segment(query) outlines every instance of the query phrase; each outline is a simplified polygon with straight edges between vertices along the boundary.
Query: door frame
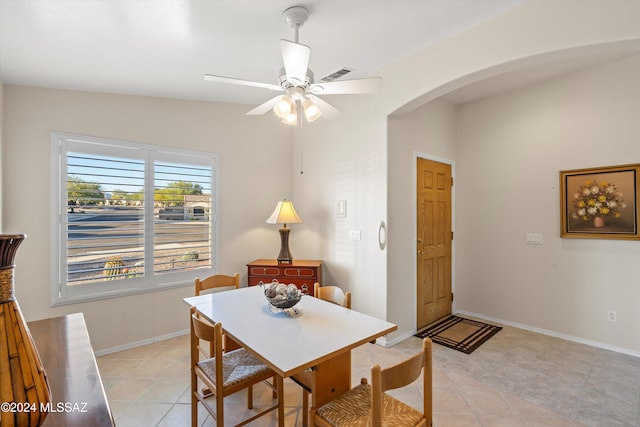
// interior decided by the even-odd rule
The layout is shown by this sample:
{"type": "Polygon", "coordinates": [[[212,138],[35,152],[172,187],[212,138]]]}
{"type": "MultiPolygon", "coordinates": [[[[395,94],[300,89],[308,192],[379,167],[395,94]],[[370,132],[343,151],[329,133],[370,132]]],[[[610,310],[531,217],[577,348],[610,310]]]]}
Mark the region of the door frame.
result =
{"type": "Polygon", "coordinates": [[[420,158],[440,163],[446,164],[451,166],[451,176],[454,180],[454,184],[451,190],[451,225],[454,236],[451,247],[451,290],[454,295],[454,299],[452,302],[452,314],[457,313],[456,304],[457,298],[455,298],[456,284],[456,280],[455,267],[456,263],[455,250],[456,243],[455,232],[455,169],[455,161],[446,158],[414,150],[412,159],[413,163],[413,181],[412,185],[413,189],[412,208],[413,252],[412,264],[413,268],[413,287],[412,291],[413,299],[413,321],[412,330],[414,335],[417,331],[417,262],[416,258],[417,232],[417,171],[417,160],[420,158]]]}

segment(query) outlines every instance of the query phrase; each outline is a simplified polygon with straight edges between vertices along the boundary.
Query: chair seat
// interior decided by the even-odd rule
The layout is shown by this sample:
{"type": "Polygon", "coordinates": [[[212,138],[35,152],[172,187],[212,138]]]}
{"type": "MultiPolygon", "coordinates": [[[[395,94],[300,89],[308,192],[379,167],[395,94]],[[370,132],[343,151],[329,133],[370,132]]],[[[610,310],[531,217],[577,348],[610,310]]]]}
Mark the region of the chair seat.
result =
{"type": "MultiPolygon", "coordinates": [[[[222,358],[223,360],[223,375],[224,383],[223,388],[230,388],[239,383],[250,379],[268,374],[273,375],[269,368],[262,362],[246,350],[242,348],[224,354],[222,358]]],[[[215,383],[215,358],[211,358],[197,363],[197,366],[215,383]]]]}
{"type": "MultiPolygon", "coordinates": [[[[371,384],[360,384],[316,410],[318,415],[334,426],[361,426],[363,427],[372,425],[371,413],[371,384]]],[[[420,424],[424,419],[423,414],[410,406],[384,393],[382,401],[382,426],[389,427],[415,426],[420,424]]]]}

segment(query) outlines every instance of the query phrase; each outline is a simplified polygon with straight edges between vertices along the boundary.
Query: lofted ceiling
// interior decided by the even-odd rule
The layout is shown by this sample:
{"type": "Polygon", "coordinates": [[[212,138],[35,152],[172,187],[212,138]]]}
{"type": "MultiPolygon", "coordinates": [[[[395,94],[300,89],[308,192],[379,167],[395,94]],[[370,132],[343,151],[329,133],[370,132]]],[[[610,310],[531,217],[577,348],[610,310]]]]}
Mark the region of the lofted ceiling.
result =
{"type": "Polygon", "coordinates": [[[299,42],[311,47],[310,66],[317,80],[344,67],[354,70],[344,79],[374,76],[378,68],[489,19],[521,4],[522,0],[337,0],[141,0],[0,0],[0,78],[6,84],[211,101],[258,104],[271,97],[273,92],[260,88],[235,86],[203,81],[205,73],[276,84],[282,64],[279,39],[294,40],[294,30],[282,19],[282,11],[294,5],[303,5],[309,9],[310,17],[299,32],[299,42]]]}
{"type": "MultiPolygon", "coordinates": [[[[279,39],[294,40],[294,29],[283,20],[282,12],[291,6],[302,5],[310,10],[310,18],[299,30],[299,42],[311,47],[310,66],[317,80],[345,67],[352,70],[344,79],[371,77],[381,67],[486,21],[522,4],[525,0],[145,0],[0,0],[0,80],[6,84],[125,94],[259,105],[274,95],[267,89],[208,82],[202,77],[205,73],[276,84],[282,64],[279,39]]],[[[637,52],[638,45],[630,49],[626,47],[552,61],[511,71],[457,89],[445,96],[452,102],[460,104],[560,74],[608,61],[637,52]]]]}

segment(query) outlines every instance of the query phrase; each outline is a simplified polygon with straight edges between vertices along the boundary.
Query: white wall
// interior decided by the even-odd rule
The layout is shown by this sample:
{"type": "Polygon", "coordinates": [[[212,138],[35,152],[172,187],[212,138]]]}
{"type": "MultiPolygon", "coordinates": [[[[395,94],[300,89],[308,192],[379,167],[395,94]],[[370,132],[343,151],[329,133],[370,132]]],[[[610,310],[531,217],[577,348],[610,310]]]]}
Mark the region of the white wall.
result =
{"type": "Polygon", "coordinates": [[[219,271],[239,272],[246,284],[246,263],[278,252],[280,242],[276,229],[264,222],[279,199],[290,196],[292,186],[289,166],[292,162],[291,131],[270,117],[246,117],[248,106],[44,89],[30,87],[4,86],[4,190],[2,196],[4,207],[4,232],[25,232],[28,236],[16,256],[16,294],[27,321],[80,311],[84,312],[94,347],[97,351],[170,334],[188,329],[187,307],[180,299],[193,294],[192,284],[182,288],[57,307],[49,307],[51,275],[49,271],[50,259],[49,145],[51,130],[220,153],[221,206],[220,210],[219,271]]]}
{"type": "Polygon", "coordinates": [[[640,258],[640,241],[560,239],[559,171],[591,167],[640,163],[640,129],[637,123],[640,116],[640,55],[626,59],[581,71],[540,84],[465,105],[458,111],[458,121],[456,198],[457,202],[456,240],[457,308],[463,310],[633,351],[640,354],[640,313],[636,307],[640,297],[640,283],[637,263],[640,258]],[[542,233],[545,243],[541,246],[525,245],[525,233],[542,233]],[[617,323],[607,322],[607,310],[617,310],[617,323]]]}
{"type": "Polygon", "coordinates": [[[619,50],[640,50],[640,2],[623,0],[582,0],[538,1],[532,0],[469,30],[456,35],[383,68],[384,90],[382,101],[388,113],[405,113],[454,89],[485,78],[549,61],[619,50]]]}
{"type": "MultiPolygon", "coordinates": [[[[322,122],[324,126],[305,131],[305,147],[315,147],[318,158],[316,173],[309,179],[299,179],[294,182],[294,198],[305,201],[321,187],[328,196],[301,204],[299,209],[317,212],[334,212],[336,197],[329,197],[331,189],[352,186],[357,189],[370,187],[385,194],[378,199],[362,199],[357,208],[368,215],[365,219],[357,218],[347,227],[376,233],[375,218],[383,217],[391,231],[410,226],[396,220],[406,217],[402,202],[398,206],[387,203],[397,194],[411,192],[404,186],[407,181],[390,177],[403,176],[410,159],[387,156],[394,148],[387,124],[388,116],[405,114],[452,90],[478,80],[507,71],[571,56],[586,56],[596,51],[623,49],[640,49],[640,2],[588,0],[582,1],[567,0],[552,2],[529,2],[470,30],[434,45],[379,70],[384,80],[382,93],[361,98],[354,96],[347,101],[339,97],[337,107],[347,104],[346,115],[334,123],[322,122]],[[374,168],[360,168],[356,183],[336,174],[343,164],[363,164],[365,156],[377,156],[374,168]]],[[[353,243],[337,232],[340,221],[334,221],[324,235],[328,239],[335,233],[335,247],[357,248],[358,265],[341,275],[354,293],[353,300],[368,299],[368,303],[354,306],[373,315],[385,315],[386,319],[399,325],[399,330],[388,337],[391,342],[413,332],[408,326],[415,324],[415,302],[403,298],[414,291],[415,283],[399,272],[415,271],[415,259],[390,254],[388,248],[381,254],[376,242],[353,243]],[[358,268],[364,261],[366,268],[358,268]]],[[[403,147],[407,156],[413,151],[451,152],[452,148],[425,148],[424,139],[416,138],[414,147],[403,147]]],[[[330,269],[343,259],[331,248],[325,248],[322,256],[330,269]]],[[[404,253],[411,253],[416,243],[405,238],[403,242],[412,247],[403,249],[404,253]]],[[[390,242],[397,236],[389,233],[390,242]]],[[[456,162],[457,174],[461,166],[456,162]]]]}
{"type": "Polygon", "coordinates": [[[325,97],[343,111],[343,115],[333,120],[322,119],[310,124],[305,124],[295,133],[293,175],[295,202],[298,210],[305,223],[295,227],[295,246],[291,248],[297,258],[322,258],[325,263],[323,282],[340,286],[352,293],[352,308],[386,319],[385,288],[380,286],[386,276],[386,251],[380,250],[378,243],[378,228],[381,220],[386,220],[386,148],[384,138],[386,124],[379,111],[374,111],[368,95],[353,97],[325,97]],[[347,218],[337,218],[336,213],[337,200],[347,200],[347,218]],[[361,241],[350,240],[350,231],[361,231],[361,241]],[[304,173],[300,175],[299,160],[302,149],[304,154],[304,173]]]}

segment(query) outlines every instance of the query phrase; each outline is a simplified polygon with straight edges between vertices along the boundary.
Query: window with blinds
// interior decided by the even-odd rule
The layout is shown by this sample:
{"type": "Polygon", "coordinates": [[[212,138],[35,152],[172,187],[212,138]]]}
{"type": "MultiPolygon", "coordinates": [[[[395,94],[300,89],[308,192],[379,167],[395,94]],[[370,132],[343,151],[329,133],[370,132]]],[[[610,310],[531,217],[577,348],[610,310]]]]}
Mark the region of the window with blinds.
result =
{"type": "Polygon", "coordinates": [[[55,243],[59,257],[55,269],[56,288],[52,290],[52,302],[56,304],[190,284],[198,276],[212,274],[215,269],[215,215],[217,206],[216,175],[217,156],[210,153],[197,153],[133,143],[58,133],[52,134],[52,168],[57,186],[52,189],[55,207],[55,243]]]}

